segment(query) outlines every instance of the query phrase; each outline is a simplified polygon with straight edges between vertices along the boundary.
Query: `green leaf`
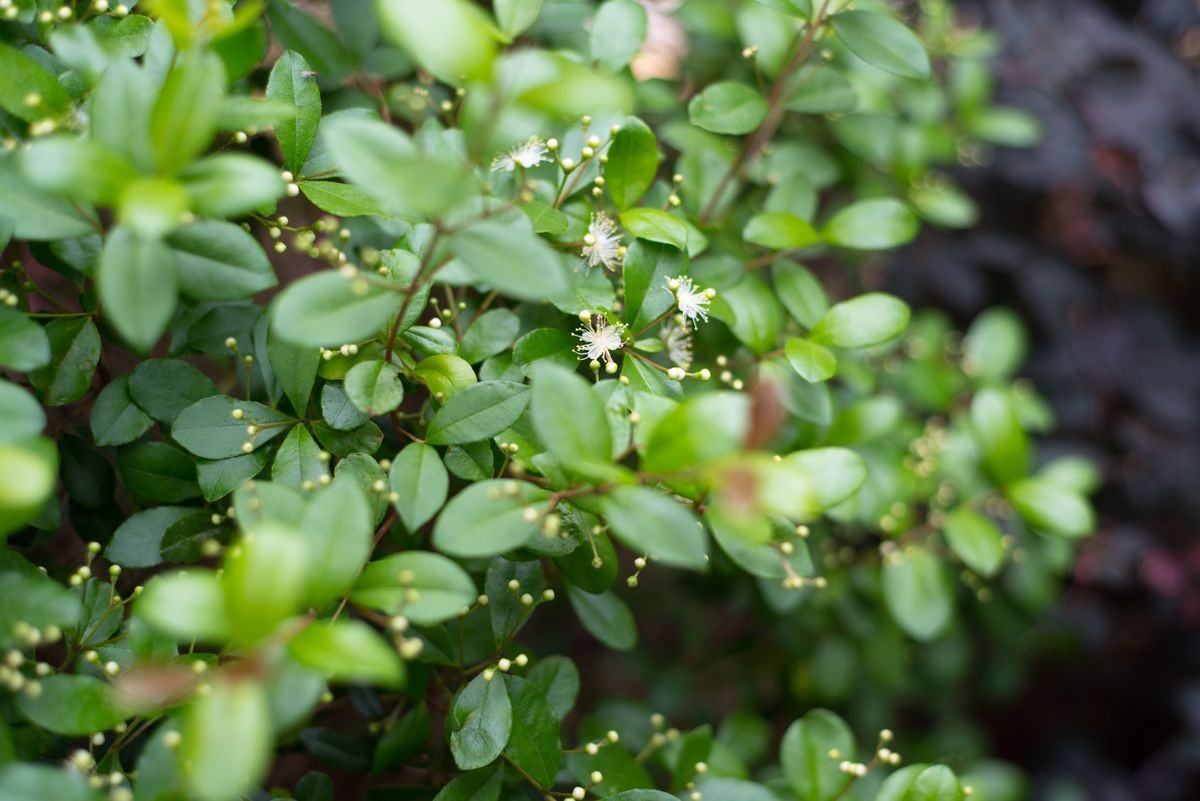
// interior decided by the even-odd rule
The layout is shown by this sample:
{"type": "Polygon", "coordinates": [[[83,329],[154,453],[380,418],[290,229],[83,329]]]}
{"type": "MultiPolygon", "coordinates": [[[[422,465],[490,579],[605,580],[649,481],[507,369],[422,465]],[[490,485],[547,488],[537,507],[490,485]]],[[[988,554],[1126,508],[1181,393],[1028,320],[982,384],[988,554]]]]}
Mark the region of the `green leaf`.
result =
{"type": "Polygon", "coordinates": [[[357,428],[369,420],[369,415],[355,406],[345,391],[341,382],[331,381],[322,386],[321,405],[322,417],[329,426],[340,431],[349,431],[357,428]]]}
{"type": "Polygon", "coordinates": [[[392,615],[401,614],[420,625],[434,625],[456,617],[477,598],[477,590],[471,577],[453,561],[439,554],[417,551],[408,551],[369,563],[355,585],[350,597],[355,603],[380,610],[392,615]]]}
{"type": "Polygon", "coordinates": [[[231,626],[224,599],[220,581],[212,571],[194,569],[155,576],[146,583],[134,609],[135,613],[155,628],[181,642],[223,643],[231,636],[231,626]]]}
{"type": "Polygon", "coordinates": [[[637,633],[634,617],[627,604],[620,598],[610,591],[599,594],[590,593],[567,584],[566,589],[572,607],[585,629],[602,643],[615,650],[626,651],[632,649],[636,643],[637,633]]]}
{"type": "Polygon", "coordinates": [[[121,155],[134,164],[143,172],[149,172],[154,165],[154,153],[150,141],[150,118],[152,106],[157,95],[157,84],[154,78],[134,61],[118,59],[108,66],[92,94],[88,107],[91,136],[100,144],[121,155]]]}
{"type": "Polygon", "coordinates": [[[526,679],[541,690],[556,717],[560,720],[564,719],[573,707],[580,688],[580,678],[578,669],[569,658],[559,655],[552,655],[539,660],[526,674],[526,679]]]}
{"type": "Polygon", "coordinates": [[[51,349],[47,334],[43,327],[18,310],[3,306],[0,310],[0,365],[19,372],[27,372],[47,365],[51,360],[51,349]]]}
{"type": "Polygon", "coordinates": [[[567,231],[570,224],[570,218],[563,212],[543,202],[533,200],[520,206],[521,210],[529,219],[535,233],[556,236],[567,231]]]}
{"type": "Polygon", "coordinates": [[[530,400],[529,386],[507,381],[485,381],[467,387],[449,398],[428,424],[426,435],[426,442],[437,445],[469,443],[493,437],[508,428],[521,416],[530,400]]]}
{"type": "Polygon", "coordinates": [[[367,624],[356,619],[328,622],[321,621],[308,626],[288,643],[288,651],[295,660],[331,679],[344,682],[377,684],[386,687],[397,687],[403,683],[405,672],[404,666],[395,649],[367,624]]]}
{"type": "Polygon", "coordinates": [[[658,491],[641,487],[620,487],[605,497],[602,505],[612,533],[634,552],[646,554],[652,559],[669,565],[703,571],[707,569],[707,538],[699,520],[692,511],[658,491]]]}
{"type": "Polygon", "coordinates": [[[313,347],[340,345],[369,339],[378,333],[395,317],[404,298],[401,293],[383,289],[361,277],[346,278],[337,272],[329,271],[307,276],[287,286],[275,302],[272,319],[273,330],[282,338],[295,344],[313,347]]]}
{"type": "Polygon", "coordinates": [[[504,773],[503,766],[496,764],[457,776],[442,788],[434,798],[434,801],[498,801],[504,773]]]}
{"type": "MultiPolygon", "coordinates": [[[[657,174],[659,162],[658,145],[653,131],[640,119],[628,116],[622,123],[607,151],[608,161],[604,166],[603,173],[610,196],[619,208],[623,209],[634,205],[650,187],[657,174]]],[[[596,36],[594,27],[591,35],[596,36]]]]}
{"type": "Polygon", "coordinates": [[[381,360],[368,360],[356,364],[345,376],[343,388],[347,396],[357,409],[371,416],[385,414],[397,408],[403,400],[404,392],[398,368],[381,360]]]}
{"type": "Polygon", "coordinates": [[[400,46],[422,67],[444,82],[454,86],[462,85],[469,80],[485,81],[490,77],[496,46],[491,22],[472,4],[464,0],[443,0],[432,6],[422,0],[377,0],[377,9],[385,38],[400,46]]]}
{"type": "Polygon", "coordinates": [[[307,543],[310,560],[322,567],[310,577],[306,593],[308,602],[317,608],[344,594],[354,583],[369,558],[372,549],[373,521],[372,510],[365,492],[353,479],[340,473],[328,487],[317,492],[305,509],[299,527],[307,543]]]}
{"type": "Polygon", "coordinates": [[[536,599],[545,591],[545,576],[540,561],[523,562],[500,558],[492,559],[485,576],[484,590],[489,600],[487,609],[493,641],[500,649],[509,643],[532,616],[533,609],[521,602],[522,595],[527,594],[536,599]],[[517,585],[515,590],[510,583],[515,581],[517,585]]]}
{"type": "Polygon", "coordinates": [[[344,80],[354,65],[351,57],[342,43],[326,25],[285,0],[278,0],[269,4],[268,13],[272,33],[283,46],[300,53],[312,67],[318,81],[327,81],[331,86],[344,80]]]}
{"type": "Polygon", "coordinates": [[[108,320],[133,347],[142,352],[149,351],[165,330],[176,309],[179,278],[178,266],[173,253],[161,240],[140,237],[130,229],[118,226],[110,235],[101,254],[97,269],[97,289],[108,320]]]}
{"type": "Polygon", "coordinates": [[[928,54],[917,35],[903,24],[884,14],[867,11],[844,11],[832,16],[831,23],[838,36],[851,52],[877,68],[902,77],[928,81],[932,77],[928,54]]]}
{"type": "Polygon", "coordinates": [[[882,586],[885,605],[893,618],[906,633],[918,640],[929,641],[940,633],[949,625],[953,612],[953,589],[942,562],[934,555],[923,547],[912,545],[897,550],[885,560],[882,576],[882,586]]]}
{"type": "Polygon", "coordinates": [[[889,341],[902,334],[909,322],[911,313],[907,304],[895,297],[884,293],[873,292],[833,305],[812,328],[809,339],[817,344],[849,349],[872,347],[889,341]]]}
{"type": "Polygon", "coordinates": [[[94,441],[97,446],[110,446],[121,445],[134,441],[144,434],[153,425],[153,421],[140,407],[135,404],[129,392],[129,375],[119,377],[106,386],[96,398],[93,404],[90,421],[94,441]]]}
{"type": "Polygon", "coordinates": [[[191,208],[199,215],[213,217],[238,217],[260,208],[270,208],[285,193],[285,185],[276,167],[263,159],[243,153],[225,153],[206,157],[187,166],[179,173],[179,178],[191,201],[191,208]]]}
{"type": "Polygon", "coordinates": [[[818,279],[804,267],[788,262],[779,261],[772,266],[771,273],[777,295],[789,312],[801,325],[811,329],[825,315],[829,305],[824,289],[818,279]]]}
{"type": "MultiPolygon", "coordinates": [[[[326,117],[321,126],[321,140],[342,176],[384,205],[391,212],[401,217],[418,218],[437,216],[466,198],[475,184],[475,178],[466,168],[466,164],[456,156],[454,160],[427,153],[421,154],[408,136],[398,129],[368,117],[353,115],[326,117]]],[[[430,12],[424,11],[421,16],[430,17],[430,12]]],[[[438,38],[447,38],[444,31],[438,38]]]]}
{"type": "Polygon", "coordinates": [[[1001,533],[993,522],[983,515],[964,506],[946,516],[943,533],[950,548],[970,569],[983,576],[990,577],[996,573],[1003,561],[1004,551],[1001,533]]]}
{"type": "Polygon", "coordinates": [[[905,204],[895,199],[881,198],[855,202],[836,213],[826,223],[821,232],[827,242],[843,247],[860,250],[882,250],[897,247],[911,241],[920,227],[917,218],[905,204]]]}
{"type": "Polygon", "coordinates": [[[845,722],[833,712],[823,709],[813,709],[792,724],[786,731],[780,746],[780,763],[790,788],[801,801],[832,801],[840,796],[852,779],[840,771],[839,765],[842,760],[854,761],[857,749],[853,734],[845,722]],[[839,760],[829,757],[830,749],[835,749],[842,755],[839,760]]]}
{"type": "Polygon", "coordinates": [[[996,307],[983,312],[972,323],[963,340],[963,370],[969,374],[988,381],[1001,381],[1009,379],[1016,373],[1025,360],[1028,344],[1026,330],[1017,314],[1008,308],[996,307]]]}
{"type": "Polygon", "coordinates": [[[178,414],[172,426],[172,437],[187,450],[200,457],[211,459],[229,458],[244,453],[243,445],[249,441],[255,449],[285,432],[288,417],[267,406],[251,401],[238,401],[222,394],[201,399],[178,414]],[[252,439],[247,433],[247,427],[250,423],[261,428],[252,439]],[[234,417],[235,410],[241,410],[241,416],[234,417]]]}
{"type": "Polygon", "coordinates": [[[310,559],[310,551],[305,536],[294,527],[271,521],[250,525],[241,520],[245,534],[227,553],[221,579],[226,608],[238,642],[246,644],[255,642],[272,633],[280,622],[299,611],[307,589],[309,573],[315,566],[310,559]]]}
{"type": "Polygon", "coordinates": [[[39,437],[12,445],[0,446],[0,539],[37,517],[54,491],[58,461],[57,452],[50,440],[39,437]]]}
{"type": "Polygon", "coordinates": [[[633,330],[640,330],[657,318],[675,303],[675,299],[666,286],[669,278],[687,273],[686,258],[680,248],[639,239],[628,248],[622,269],[625,285],[624,319],[633,330]]]}
{"type": "Polygon", "coordinates": [[[505,755],[516,765],[543,787],[554,786],[561,758],[560,723],[539,685],[513,675],[504,675],[502,680],[506,683],[512,709],[513,726],[510,738],[504,750],[505,755]]]}
{"type": "Polygon", "coordinates": [[[468,274],[482,284],[493,287],[506,295],[523,300],[544,302],[546,298],[567,291],[567,282],[561,259],[548,243],[524,230],[496,221],[489,221],[474,225],[453,235],[452,242],[454,253],[468,274]]]}
{"type": "Polygon", "coordinates": [[[273,743],[270,710],[262,684],[252,680],[220,680],[213,683],[209,692],[194,699],[183,716],[180,761],[189,793],[200,801],[226,801],[250,791],[263,777],[269,765],[273,743]]]}
{"type": "Polygon", "coordinates": [[[789,111],[812,114],[821,114],[844,113],[854,111],[858,104],[858,98],[853,84],[837,70],[831,67],[822,65],[809,65],[797,71],[789,83],[785,95],[784,105],[789,111]]]}
{"type": "Polygon", "coordinates": [[[536,20],[543,6],[543,0],[495,0],[493,7],[500,29],[510,41],[530,27],[536,20]]]}
{"type": "Polygon", "coordinates": [[[1011,397],[1000,390],[992,388],[983,388],[972,398],[970,410],[971,433],[979,451],[983,465],[989,476],[999,484],[1007,484],[1022,478],[1028,473],[1030,460],[1028,439],[1020,424],[1011,397]]]}
{"type": "Polygon", "coordinates": [[[274,126],[276,137],[279,142],[286,168],[295,174],[299,174],[316,138],[322,107],[320,92],[315,77],[308,63],[300,54],[290,50],[283,53],[271,68],[266,90],[266,98],[289,103],[297,110],[294,118],[274,126]]]}
{"type": "Polygon", "coordinates": [[[737,338],[758,354],[763,354],[772,349],[784,321],[783,310],[778,300],[765,282],[754,276],[747,276],[736,285],[718,294],[711,305],[711,314],[726,323],[737,338]]]}
{"type": "Polygon", "coordinates": [[[440,394],[444,399],[452,396],[460,390],[477,383],[477,377],[470,364],[460,357],[449,354],[436,354],[421,361],[413,371],[413,378],[427,386],[431,394],[436,395],[440,394]]]}
{"type": "Polygon", "coordinates": [[[182,411],[198,401],[218,394],[218,389],[208,377],[186,361],[171,359],[153,359],[139,363],[129,375],[129,392],[134,401],[155,420],[164,423],[172,423],[182,411]]]}
{"type": "Polygon", "coordinates": [[[50,406],[59,406],[72,403],[82,398],[90,386],[93,374],[99,361],[101,346],[99,334],[90,317],[56,318],[44,328],[49,341],[51,356],[49,364],[30,373],[29,378],[44,404],[50,406]]]}
{"type": "Polygon", "coordinates": [[[946,766],[938,765],[913,764],[900,769],[887,778],[880,787],[874,801],[964,801],[966,794],[955,773],[946,766]]]}
{"type": "Polygon", "coordinates": [[[122,194],[117,211],[117,219],[121,226],[128,228],[149,240],[159,240],[184,221],[189,213],[190,200],[182,185],[174,178],[142,178],[133,181],[122,194]]]}
{"type": "Polygon", "coordinates": [[[392,215],[379,202],[355,185],[330,181],[311,181],[306,180],[298,184],[303,195],[320,209],[336,216],[344,218],[362,216],[374,216],[387,217],[392,215]]]}
{"type": "Polygon", "coordinates": [[[67,196],[83,202],[114,205],[121,192],[128,183],[135,170],[124,158],[98,143],[62,136],[54,136],[32,142],[20,155],[21,166],[30,183],[50,193],[67,196]]]}
{"type": "Polygon", "coordinates": [[[545,445],[548,452],[566,467],[593,464],[610,464],[612,451],[612,437],[601,399],[590,388],[587,382],[574,371],[544,361],[537,364],[533,370],[531,401],[531,418],[538,437],[545,445]]]}
{"type": "Polygon", "coordinates": [[[1023,109],[1004,107],[989,107],[970,114],[964,119],[964,126],[968,134],[981,140],[1006,147],[1027,148],[1037,145],[1042,140],[1042,125],[1038,118],[1023,109]]]}
{"type": "Polygon", "coordinates": [[[646,36],[648,22],[645,8],[632,0],[605,0],[597,9],[592,21],[589,37],[589,47],[592,61],[608,72],[616,72],[624,68],[638,52],[646,36]]]}
{"type": "MultiPolygon", "coordinates": [[[[94,212],[67,199],[46,193],[31,185],[18,167],[16,154],[0,152],[0,218],[5,218],[13,224],[13,237],[31,241],[57,240],[87,236],[96,233],[94,212]]],[[[0,43],[0,53],[4,46],[0,43]]]]}
{"type": "Polygon", "coordinates": [[[744,134],[755,130],[765,119],[768,109],[767,103],[758,91],[747,85],[731,81],[712,83],[688,103],[688,112],[691,123],[705,130],[722,134],[744,134]]]}
{"type": "Polygon", "coordinates": [[[445,503],[449,485],[449,478],[436,450],[425,443],[410,443],[394,458],[389,477],[391,489],[398,496],[393,503],[406,529],[415,532],[435,515],[445,503]]]}
{"type": "Polygon", "coordinates": [[[118,452],[116,465],[123,484],[130,493],[141,500],[158,503],[174,503],[199,496],[201,492],[196,480],[195,463],[185,452],[164,442],[142,441],[124,447],[118,452]]]}
{"type": "Polygon", "coordinates": [[[810,382],[819,382],[829,380],[837,371],[837,359],[829,350],[806,339],[798,338],[791,338],[785,344],[785,354],[789,363],[801,377],[810,382]]]}
{"type": "Polygon", "coordinates": [[[194,507],[160,506],[138,512],[127,519],[118,527],[104,552],[108,560],[126,568],[136,568],[151,567],[162,562],[161,546],[165,533],[175,523],[193,516],[209,517],[207,513],[194,507]]]}
{"type": "Polygon", "coordinates": [[[7,764],[0,764],[0,797],[8,801],[43,801],[49,797],[57,801],[95,801],[99,797],[89,786],[82,774],[72,769],[62,769],[41,764],[11,762],[7,764]]]}
{"type": "Polygon", "coordinates": [[[377,774],[393,770],[421,752],[431,733],[431,720],[427,705],[422,702],[411,708],[388,729],[379,740],[372,755],[371,772],[377,774]]]}
{"type": "Polygon", "coordinates": [[[321,459],[321,450],[304,425],[295,425],[289,432],[277,450],[271,467],[272,481],[299,489],[315,486],[322,476],[327,476],[326,462],[321,459]]]}
{"type": "Polygon", "coordinates": [[[280,338],[273,325],[267,335],[267,352],[272,372],[297,414],[302,416],[306,414],[310,397],[321,361],[319,348],[297,345],[280,338]]]}
{"type": "Polygon", "coordinates": [[[866,482],[868,475],[867,466],[862,457],[852,450],[836,447],[826,447],[797,451],[784,458],[790,464],[800,468],[808,477],[820,508],[826,510],[838,505],[853,496],[866,482]]]}
{"type": "Polygon", "coordinates": [[[488,765],[499,756],[509,741],[513,723],[511,702],[503,676],[489,674],[490,681],[481,672],[454,699],[449,712],[450,746],[455,762],[461,770],[470,770],[488,765]]]}
{"type": "Polygon", "coordinates": [[[71,105],[71,97],[63,86],[58,82],[53,74],[22,52],[4,43],[0,43],[0,73],[6,77],[0,88],[0,107],[13,116],[26,122],[34,122],[48,116],[62,115],[71,105]],[[37,99],[31,104],[30,99],[37,99]]]}
{"type": "Polygon", "coordinates": [[[36,629],[42,630],[53,625],[62,628],[75,626],[81,615],[81,607],[79,597],[62,585],[46,576],[30,565],[28,574],[6,569],[0,573],[0,589],[6,602],[0,606],[0,644],[7,648],[17,646],[20,642],[13,633],[15,624],[22,622],[36,629]]]}
{"type": "Polygon", "coordinates": [[[18,705],[23,715],[36,725],[57,734],[76,736],[109,730],[129,716],[129,711],[121,707],[112,688],[105,682],[89,676],[65,674],[58,674],[39,679],[42,691],[36,697],[23,693],[19,696],[18,705]]]}
{"type": "Polygon", "coordinates": [[[774,250],[790,250],[807,248],[821,243],[821,237],[808,222],[793,214],[782,212],[767,212],[757,214],[746,223],[742,235],[746,241],[774,250]]]}
{"type": "Polygon", "coordinates": [[[472,364],[480,362],[507,349],[515,340],[520,329],[520,319],[509,309],[492,309],[474,318],[464,332],[459,347],[460,353],[465,360],[472,364]]]}
{"type": "Polygon", "coordinates": [[[620,216],[621,221],[630,234],[640,239],[671,245],[686,253],[688,241],[688,228],[683,220],[659,209],[645,208],[632,208],[622,212],[620,216]]]}
{"type": "Polygon", "coordinates": [[[161,173],[169,175],[176,174],[207,149],[216,131],[224,93],[224,69],[218,56],[210,52],[195,50],[178,55],[152,109],[150,121],[150,137],[156,163],[161,173]]]}
{"type": "Polygon", "coordinates": [[[37,436],[46,426],[46,415],[38,401],[23,388],[11,382],[0,379],[0,418],[6,422],[0,430],[0,444],[19,442],[37,436]]]}
{"type": "Polygon", "coordinates": [[[652,472],[666,472],[688,469],[736,454],[743,449],[747,434],[750,409],[749,400],[744,394],[733,392],[713,392],[690,398],[671,409],[650,429],[643,453],[643,469],[652,472]]]}
{"type": "Polygon", "coordinates": [[[1085,497],[1072,489],[1041,477],[1035,477],[1018,482],[1006,488],[1006,494],[1016,510],[1025,521],[1035,528],[1067,538],[1078,538],[1089,534],[1095,529],[1095,513],[1085,497]]]}
{"type": "Polygon", "coordinates": [[[440,550],[451,555],[465,558],[496,556],[523,545],[540,532],[539,521],[526,519],[526,509],[535,508],[546,501],[547,493],[530,483],[512,480],[490,480],[472,484],[452,499],[438,518],[433,533],[433,543],[440,550]]]}

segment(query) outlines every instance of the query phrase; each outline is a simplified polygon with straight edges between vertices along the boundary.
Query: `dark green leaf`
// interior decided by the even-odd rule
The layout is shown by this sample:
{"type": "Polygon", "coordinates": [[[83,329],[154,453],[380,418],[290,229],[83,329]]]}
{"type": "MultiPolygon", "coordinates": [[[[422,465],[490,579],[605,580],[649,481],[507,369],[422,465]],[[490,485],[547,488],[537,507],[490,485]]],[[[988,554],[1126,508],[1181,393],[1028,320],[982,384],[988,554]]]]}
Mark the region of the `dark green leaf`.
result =
{"type": "Polygon", "coordinates": [[[179,413],[172,426],[172,436],[180,444],[195,455],[210,459],[225,459],[245,453],[243,445],[249,441],[255,449],[287,431],[288,417],[267,406],[251,401],[238,401],[225,395],[215,395],[196,402],[179,413]],[[247,427],[252,424],[260,428],[252,438],[247,432],[247,427]],[[242,413],[235,417],[238,410],[242,413]]]}
{"type": "Polygon", "coordinates": [[[299,53],[288,51],[281,55],[272,67],[266,90],[267,98],[289,103],[296,108],[295,118],[275,126],[275,133],[284,157],[285,166],[294,173],[299,174],[315,140],[322,109],[320,92],[310,66],[299,53]]]}
{"type": "Polygon", "coordinates": [[[62,406],[77,401],[87,392],[100,357],[100,337],[95,325],[89,317],[58,318],[46,326],[45,332],[50,344],[51,358],[49,364],[30,373],[28,377],[44,403],[49,406],[62,406]]]}
{"type": "Polygon", "coordinates": [[[595,637],[610,648],[623,651],[632,649],[636,643],[637,633],[634,617],[627,604],[620,598],[610,591],[600,594],[592,594],[568,584],[566,588],[571,605],[586,630],[595,637]]]}
{"type": "Polygon", "coordinates": [[[423,443],[411,443],[398,454],[393,461],[389,477],[391,489],[398,496],[393,503],[405,527],[410,531],[416,531],[433,517],[442,507],[446,500],[449,483],[448,475],[435,449],[423,443]]]}
{"type": "Polygon", "coordinates": [[[506,683],[512,709],[513,726],[510,739],[504,750],[505,755],[543,787],[550,787],[554,785],[561,757],[559,720],[538,685],[516,676],[506,675],[502,679],[506,683]]]}
{"type": "Polygon", "coordinates": [[[91,413],[90,423],[94,441],[97,446],[112,446],[126,444],[139,438],[153,425],[153,421],[133,400],[129,392],[129,375],[116,378],[103,389],[94,401],[91,413]]]}
{"type": "Polygon", "coordinates": [[[759,92],[747,85],[731,81],[726,81],[709,85],[689,102],[688,111],[692,124],[711,132],[725,134],[744,134],[755,130],[767,115],[768,105],[759,92]]]}
{"type": "Polygon", "coordinates": [[[489,674],[487,678],[482,673],[474,679],[455,697],[449,712],[450,744],[455,762],[461,770],[470,770],[485,766],[497,758],[508,743],[513,724],[512,707],[505,682],[501,676],[489,674]]]}
{"type": "Polygon", "coordinates": [[[18,704],[24,716],[37,725],[58,734],[77,736],[108,730],[128,717],[130,713],[121,707],[112,688],[104,682],[92,677],[80,675],[60,674],[46,677],[40,680],[42,691],[37,697],[21,694],[18,704]]]}
{"type": "Polygon", "coordinates": [[[129,392],[135,402],[154,419],[164,423],[172,423],[182,411],[198,401],[218,394],[218,389],[208,377],[186,361],[167,359],[152,359],[140,363],[129,375],[129,392]]]}
{"type": "Polygon", "coordinates": [[[122,567],[131,568],[150,567],[162,563],[161,547],[164,535],[171,526],[180,521],[192,517],[208,518],[208,513],[193,507],[160,506],[135,513],[119,526],[105,550],[106,558],[122,567]]]}
{"type": "Polygon", "coordinates": [[[395,688],[403,682],[405,669],[395,649],[377,632],[367,624],[357,620],[342,620],[329,623],[317,622],[307,627],[289,642],[288,649],[293,658],[301,664],[318,671],[329,678],[345,682],[364,682],[395,688]]]}
{"type": "Polygon", "coordinates": [[[929,58],[919,38],[903,24],[883,14],[867,11],[844,11],[833,16],[831,22],[838,36],[853,53],[879,69],[907,78],[927,80],[931,77],[929,58]]]}
{"type": "Polygon", "coordinates": [[[438,445],[469,443],[489,438],[502,432],[514,423],[521,415],[530,401],[529,386],[507,381],[487,381],[472,385],[450,397],[429,423],[426,435],[427,442],[438,445]]]}
{"type": "Polygon", "coordinates": [[[196,480],[195,463],[185,452],[166,443],[151,441],[144,441],[123,447],[118,451],[116,464],[122,483],[131,494],[146,501],[158,503],[173,503],[199,496],[201,492],[196,480]]]}
{"type": "Polygon", "coordinates": [[[327,461],[321,458],[321,450],[304,425],[295,425],[289,432],[277,450],[271,467],[272,481],[299,489],[313,488],[327,473],[327,461]]]}
{"type": "Polygon", "coordinates": [[[458,557],[481,557],[498,555],[521,546],[541,531],[536,516],[532,521],[528,519],[526,509],[534,509],[545,502],[548,493],[531,484],[513,480],[492,480],[475,483],[454,497],[439,516],[434,528],[433,543],[440,550],[458,557]]]}

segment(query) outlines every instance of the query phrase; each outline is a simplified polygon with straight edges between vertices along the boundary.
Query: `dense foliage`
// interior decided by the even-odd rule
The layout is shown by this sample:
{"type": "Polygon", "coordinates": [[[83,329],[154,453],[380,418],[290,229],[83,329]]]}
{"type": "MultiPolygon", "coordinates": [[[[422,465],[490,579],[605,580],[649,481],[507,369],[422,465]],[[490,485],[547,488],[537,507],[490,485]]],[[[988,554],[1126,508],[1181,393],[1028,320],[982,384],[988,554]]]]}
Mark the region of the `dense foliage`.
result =
{"type": "Polygon", "coordinates": [[[1003,308],[982,314],[965,334],[871,287],[872,253],[905,245],[922,225],[970,226],[975,206],[941,167],[1037,139],[1037,125],[1019,111],[991,106],[987,33],[957,26],[946,3],[926,2],[919,16],[866,0],[689,1],[672,16],[656,2],[551,0],[332,2],[329,21],[284,2],[50,5],[0,0],[0,119],[9,137],[0,160],[1,360],[0,529],[9,541],[1,555],[0,798],[233,799],[262,788],[308,801],[339,795],[321,772],[277,788],[286,756],[303,752],[343,773],[372,773],[370,797],[492,801],[502,797],[716,801],[878,799],[1012,798],[1020,779],[993,765],[961,780],[951,765],[901,761],[906,732],[854,730],[831,710],[811,709],[775,742],[753,706],[681,733],[663,714],[610,704],[574,711],[588,666],[522,645],[521,629],[547,605],[567,605],[585,630],[611,650],[634,650],[656,574],[690,570],[736,593],[753,586],[762,627],[782,624],[831,646],[812,659],[833,678],[869,661],[886,673],[909,647],[956,635],[998,591],[1016,600],[990,629],[1009,635],[1072,559],[1072,541],[1091,532],[1094,468],[1077,458],[1037,461],[1031,437],[1053,424],[1045,404],[1018,374],[1026,349],[1020,322],[1003,308]]]}

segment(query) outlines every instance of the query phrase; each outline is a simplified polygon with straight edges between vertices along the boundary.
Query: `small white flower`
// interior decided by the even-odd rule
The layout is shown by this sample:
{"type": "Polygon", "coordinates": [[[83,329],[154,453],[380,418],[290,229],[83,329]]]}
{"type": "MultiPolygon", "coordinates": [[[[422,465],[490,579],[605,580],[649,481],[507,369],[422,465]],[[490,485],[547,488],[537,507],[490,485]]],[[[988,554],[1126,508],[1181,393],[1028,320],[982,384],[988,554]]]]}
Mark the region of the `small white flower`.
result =
{"type": "Polygon", "coordinates": [[[575,331],[581,343],[574,348],[580,359],[595,361],[603,360],[610,364],[614,364],[611,353],[621,349],[623,341],[624,324],[610,324],[606,318],[601,315],[594,315],[590,322],[586,322],[575,331]]]}
{"type": "Polygon", "coordinates": [[[608,270],[613,270],[621,263],[621,235],[615,223],[603,211],[591,215],[581,254],[586,260],[589,267],[602,266],[608,270]]]}
{"type": "Polygon", "coordinates": [[[546,160],[548,152],[545,144],[537,137],[531,137],[526,143],[516,146],[506,153],[497,155],[493,161],[492,170],[511,172],[518,166],[528,169],[536,166],[546,160]]]}
{"type": "Polygon", "coordinates": [[[665,347],[667,355],[672,363],[686,370],[690,368],[693,356],[691,333],[686,324],[680,324],[672,322],[663,328],[660,335],[665,347]]]}
{"type": "Polygon", "coordinates": [[[683,276],[668,279],[667,289],[674,294],[679,311],[687,321],[701,320],[707,322],[707,316],[710,300],[716,294],[711,290],[701,290],[690,278],[683,276]]]}

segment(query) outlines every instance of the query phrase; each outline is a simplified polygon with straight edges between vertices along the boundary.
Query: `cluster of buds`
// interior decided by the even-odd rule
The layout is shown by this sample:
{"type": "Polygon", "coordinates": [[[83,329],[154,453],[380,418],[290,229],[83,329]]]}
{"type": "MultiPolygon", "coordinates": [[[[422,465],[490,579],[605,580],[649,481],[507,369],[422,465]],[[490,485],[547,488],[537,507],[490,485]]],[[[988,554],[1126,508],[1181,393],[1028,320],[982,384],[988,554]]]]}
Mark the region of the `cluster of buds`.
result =
{"type": "Polygon", "coordinates": [[[320,356],[323,360],[328,361],[338,356],[343,356],[348,357],[357,355],[359,351],[359,346],[355,343],[345,343],[336,348],[320,348],[319,351],[320,356]]]}
{"type": "MultiPolygon", "coordinates": [[[[424,641],[418,637],[408,637],[404,636],[409,627],[409,620],[402,615],[395,615],[389,619],[388,624],[393,636],[394,643],[401,657],[409,661],[416,659],[422,651],[424,646],[424,641]]],[[[409,592],[416,593],[416,589],[411,589],[406,592],[406,601],[409,592]]]]}
{"type": "Polygon", "coordinates": [[[523,668],[527,666],[529,662],[528,656],[524,653],[520,653],[512,659],[504,658],[500,658],[496,663],[494,667],[490,667],[484,670],[481,675],[485,681],[492,681],[497,671],[504,673],[510,672],[514,667],[523,668]]]}
{"type": "Polygon", "coordinates": [[[548,588],[543,590],[540,595],[540,599],[535,597],[532,593],[523,590],[522,586],[519,580],[514,578],[507,582],[507,589],[515,595],[519,603],[525,607],[532,607],[537,603],[554,601],[556,595],[555,590],[548,588]]]}
{"type": "Polygon", "coordinates": [[[19,299],[17,295],[5,288],[0,288],[0,303],[9,307],[14,307],[18,305],[19,299]]]}
{"type": "Polygon", "coordinates": [[[634,561],[635,572],[626,578],[626,583],[631,588],[636,588],[639,582],[639,578],[642,571],[647,565],[647,560],[645,556],[638,556],[634,561]]]}

